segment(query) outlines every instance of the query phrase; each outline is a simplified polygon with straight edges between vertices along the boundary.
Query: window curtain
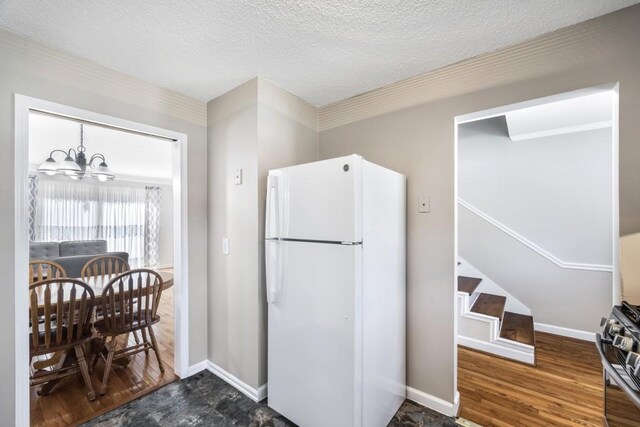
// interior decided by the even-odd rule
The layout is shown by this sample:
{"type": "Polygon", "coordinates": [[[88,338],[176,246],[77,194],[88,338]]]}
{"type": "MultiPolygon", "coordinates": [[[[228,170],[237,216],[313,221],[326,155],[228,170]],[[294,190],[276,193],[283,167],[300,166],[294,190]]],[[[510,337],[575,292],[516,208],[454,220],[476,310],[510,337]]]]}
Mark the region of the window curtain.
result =
{"type": "Polygon", "coordinates": [[[160,224],[160,214],[161,192],[160,187],[151,187],[147,186],[145,189],[146,195],[146,218],[145,261],[145,265],[146,265],[152,268],[157,268],[159,263],[159,246],[160,224]]]}
{"type": "MultiPolygon", "coordinates": [[[[35,228],[34,233],[36,241],[54,241],[102,239],[107,241],[109,251],[124,251],[129,253],[129,262],[132,268],[147,266],[147,257],[145,253],[147,237],[147,189],[140,187],[131,187],[53,179],[41,179],[38,186],[35,208],[35,228]]],[[[157,215],[159,224],[159,213],[157,215]]]]}
{"type": "Polygon", "coordinates": [[[99,192],[99,207],[100,213],[97,238],[108,241],[109,251],[124,251],[129,253],[129,263],[132,268],[143,267],[145,258],[145,222],[146,212],[145,193],[143,188],[98,186],[99,192]]]}
{"type": "Polygon", "coordinates": [[[30,175],[28,178],[28,221],[29,241],[31,242],[35,241],[35,228],[36,206],[39,180],[38,176],[34,175],[30,175]]]}

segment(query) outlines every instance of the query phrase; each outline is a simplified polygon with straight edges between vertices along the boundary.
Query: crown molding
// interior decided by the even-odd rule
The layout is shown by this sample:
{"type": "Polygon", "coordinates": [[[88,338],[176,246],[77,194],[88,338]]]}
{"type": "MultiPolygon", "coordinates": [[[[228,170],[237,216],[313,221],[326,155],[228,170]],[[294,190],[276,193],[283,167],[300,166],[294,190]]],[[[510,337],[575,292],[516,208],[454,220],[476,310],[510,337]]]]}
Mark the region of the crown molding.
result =
{"type": "Polygon", "coordinates": [[[227,118],[241,110],[257,103],[258,99],[258,78],[253,78],[212,100],[207,104],[208,114],[208,125],[218,122],[227,118]]]}
{"type": "Polygon", "coordinates": [[[317,132],[319,129],[319,109],[313,105],[285,90],[262,78],[258,78],[258,100],[260,104],[270,107],[291,119],[317,132]]]}
{"type": "Polygon", "coordinates": [[[319,128],[319,112],[318,108],[285,90],[260,77],[255,77],[218,97],[208,103],[208,120],[209,124],[218,122],[245,108],[255,105],[261,105],[273,109],[287,117],[317,132],[319,128]]]}
{"type": "Polygon", "coordinates": [[[587,66],[596,62],[600,63],[616,53],[605,47],[614,39],[625,37],[619,26],[628,26],[640,9],[635,9],[626,13],[613,13],[541,36],[519,44],[473,58],[430,72],[391,84],[321,108],[320,113],[320,132],[365,119],[410,107],[485,89],[587,66]]]}
{"type": "Polygon", "coordinates": [[[100,65],[92,61],[69,54],[5,29],[0,29],[0,56],[4,64],[13,64],[16,69],[36,75],[65,87],[75,87],[85,90],[89,88],[97,95],[116,99],[152,111],[161,113],[206,127],[206,103],[178,93],[138,79],[118,71],[100,65]]]}

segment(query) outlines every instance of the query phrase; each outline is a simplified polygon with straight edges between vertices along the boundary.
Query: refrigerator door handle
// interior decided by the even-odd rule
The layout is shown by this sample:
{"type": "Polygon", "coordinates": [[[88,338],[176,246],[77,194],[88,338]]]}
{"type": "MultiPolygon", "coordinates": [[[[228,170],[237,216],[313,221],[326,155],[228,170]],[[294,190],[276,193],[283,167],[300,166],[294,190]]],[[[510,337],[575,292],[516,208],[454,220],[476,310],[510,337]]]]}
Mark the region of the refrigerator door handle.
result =
{"type": "Polygon", "coordinates": [[[265,240],[265,254],[266,258],[265,262],[266,272],[266,298],[268,303],[276,303],[278,293],[282,284],[283,270],[284,266],[283,265],[282,248],[283,242],[277,239],[265,240]]]}
{"type": "Polygon", "coordinates": [[[280,233],[280,224],[281,220],[280,215],[280,204],[278,176],[271,174],[268,177],[268,188],[266,212],[266,237],[279,239],[282,237],[280,233]]]}
{"type": "Polygon", "coordinates": [[[281,223],[280,210],[279,176],[270,173],[268,177],[268,188],[266,212],[266,223],[265,230],[267,239],[265,243],[265,254],[266,258],[265,262],[266,270],[266,298],[268,303],[275,303],[277,290],[280,288],[283,267],[281,233],[280,227],[281,223]]]}
{"type": "Polygon", "coordinates": [[[265,251],[266,258],[265,262],[266,270],[266,298],[268,303],[275,303],[275,291],[279,277],[278,278],[280,243],[278,240],[267,240],[265,243],[266,246],[265,251]]]}

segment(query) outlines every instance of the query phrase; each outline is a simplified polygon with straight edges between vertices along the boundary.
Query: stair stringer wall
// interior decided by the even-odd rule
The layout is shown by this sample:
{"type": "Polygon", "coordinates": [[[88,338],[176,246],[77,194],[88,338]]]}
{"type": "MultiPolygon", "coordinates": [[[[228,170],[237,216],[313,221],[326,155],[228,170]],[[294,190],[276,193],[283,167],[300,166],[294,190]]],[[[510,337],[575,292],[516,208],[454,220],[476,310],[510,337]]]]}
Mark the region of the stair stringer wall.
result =
{"type": "Polygon", "coordinates": [[[599,318],[608,316],[612,305],[612,273],[604,271],[592,271],[561,268],[482,219],[464,209],[459,209],[459,256],[470,263],[531,310],[537,323],[553,326],[558,330],[565,328],[580,332],[595,332],[599,330],[599,318]]]}

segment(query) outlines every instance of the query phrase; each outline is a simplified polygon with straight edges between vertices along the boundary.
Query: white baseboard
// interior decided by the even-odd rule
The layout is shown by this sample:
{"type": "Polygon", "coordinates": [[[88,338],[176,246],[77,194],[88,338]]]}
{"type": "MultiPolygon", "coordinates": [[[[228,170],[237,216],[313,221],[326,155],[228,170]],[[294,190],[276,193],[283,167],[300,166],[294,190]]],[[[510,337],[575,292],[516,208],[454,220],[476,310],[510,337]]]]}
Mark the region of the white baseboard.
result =
{"type": "Polygon", "coordinates": [[[266,383],[259,387],[257,389],[248,385],[238,378],[217,365],[210,361],[206,361],[206,369],[214,374],[257,403],[267,397],[267,385],[266,383]]]}
{"type": "Polygon", "coordinates": [[[204,360],[200,362],[188,367],[187,373],[187,377],[189,377],[207,369],[207,365],[208,361],[204,360]]]}
{"type": "Polygon", "coordinates": [[[459,411],[460,399],[459,391],[456,391],[453,403],[444,400],[411,387],[407,386],[406,391],[406,398],[442,414],[447,416],[456,417],[459,411]]]}
{"type": "Polygon", "coordinates": [[[483,341],[458,335],[457,340],[458,345],[459,345],[489,353],[502,357],[533,365],[535,364],[535,358],[534,349],[531,345],[531,351],[516,349],[490,342],[483,341]]]}
{"type": "MultiPolygon", "coordinates": [[[[206,369],[223,380],[254,401],[259,402],[267,397],[268,387],[266,383],[256,389],[250,386],[209,360],[205,360],[189,367],[188,372],[188,376],[194,375],[206,369]]],[[[406,398],[445,415],[454,417],[458,414],[460,402],[460,396],[458,392],[455,393],[454,404],[416,389],[406,386],[406,398]]]]}
{"type": "Polygon", "coordinates": [[[268,392],[268,384],[266,383],[262,385],[256,390],[257,400],[259,402],[267,398],[268,392]]]}
{"type": "Polygon", "coordinates": [[[534,327],[535,331],[544,332],[563,336],[587,341],[594,342],[595,340],[595,333],[579,330],[567,328],[546,324],[535,322],[534,327]]]}

